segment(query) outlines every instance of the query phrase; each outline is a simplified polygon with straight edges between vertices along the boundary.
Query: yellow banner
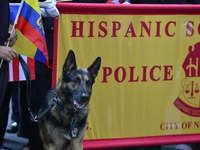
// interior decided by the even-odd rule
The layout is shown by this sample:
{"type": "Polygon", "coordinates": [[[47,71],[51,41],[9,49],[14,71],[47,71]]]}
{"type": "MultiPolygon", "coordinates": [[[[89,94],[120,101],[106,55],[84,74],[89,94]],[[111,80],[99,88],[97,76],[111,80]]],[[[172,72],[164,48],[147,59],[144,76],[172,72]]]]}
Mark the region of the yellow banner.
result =
{"type": "Polygon", "coordinates": [[[78,67],[87,68],[99,55],[102,59],[102,65],[95,83],[93,87],[93,93],[90,104],[90,110],[85,139],[103,139],[126,138],[174,135],[189,134],[196,134],[200,132],[200,90],[199,86],[200,80],[200,22],[199,15],[159,15],[119,15],[111,14],[107,15],[95,14],[60,14],[58,19],[57,60],[56,81],[60,77],[62,69],[61,69],[67,54],[70,49],[75,51],[78,67]]]}

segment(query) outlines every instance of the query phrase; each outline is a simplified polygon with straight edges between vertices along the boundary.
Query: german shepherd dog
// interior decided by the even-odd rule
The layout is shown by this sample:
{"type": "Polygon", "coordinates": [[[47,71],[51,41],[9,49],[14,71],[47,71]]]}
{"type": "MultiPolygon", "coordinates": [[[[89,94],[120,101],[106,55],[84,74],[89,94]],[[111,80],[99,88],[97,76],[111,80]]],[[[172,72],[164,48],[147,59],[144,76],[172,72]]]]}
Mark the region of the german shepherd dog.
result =
{"type": "Polygon", "coordinates": [[[94,83],[97,76],[98,72],[101,62],[101,58],[99,57],[93,62],[91,66],[86,69],[81,68],[77,67],[74,52],[70,50],[63,66],[62,71],[62,75],[59,80],[56,86],[49,91],[46,96],[45,105],[41,108],[40,112],[42,112],[48,107],[52,104],[52,107],[43,117],[39,119],[39,131],[43,146],[45,150],[83,150],[82,142],[86,128],[86,122],[88,115],[88,110],[89,110],[88,106],[92,92],[92,86],[94,83]]]}

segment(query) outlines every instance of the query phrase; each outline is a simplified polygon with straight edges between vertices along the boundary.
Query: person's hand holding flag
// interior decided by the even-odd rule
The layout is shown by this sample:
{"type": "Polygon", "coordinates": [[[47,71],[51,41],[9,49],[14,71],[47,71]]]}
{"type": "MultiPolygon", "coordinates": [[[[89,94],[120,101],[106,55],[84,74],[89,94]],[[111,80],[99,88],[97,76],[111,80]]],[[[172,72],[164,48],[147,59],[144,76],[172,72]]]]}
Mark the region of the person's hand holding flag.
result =
{"type": "Polygon", "coordinates": [[[18,58],[18,54],[15,50],[11,48],[16,43],[18,35],[15,29],[15,28],[12,27],[12,25],[10,25],[8,33],[9,31],[10,35],[10,36],[5,43],[5,46],[0,46],[0,58],[2,59],[0,63],[0,69],[4,59],[5,60],[8,62],[9,62],[15,58],[18,58]]]}
{"type": "Polygon", "coordinates": [[[18,58],[18,53],[14,50],[11,48],[7,46],[0,46],[0,58],[6,60],[8,62],[10,62],[12,59],[17,58],[18,58]]]}
{"type": "Polygon", "coordinates": [[[10,34],[10,36],[7,40],[5,44],[6,45],[10,47],[14,46],[18,38],[18,34],[15,28],[16,27],[12,27],[14,26],[10,24],[9,31],[8,31],[10,34]]]}

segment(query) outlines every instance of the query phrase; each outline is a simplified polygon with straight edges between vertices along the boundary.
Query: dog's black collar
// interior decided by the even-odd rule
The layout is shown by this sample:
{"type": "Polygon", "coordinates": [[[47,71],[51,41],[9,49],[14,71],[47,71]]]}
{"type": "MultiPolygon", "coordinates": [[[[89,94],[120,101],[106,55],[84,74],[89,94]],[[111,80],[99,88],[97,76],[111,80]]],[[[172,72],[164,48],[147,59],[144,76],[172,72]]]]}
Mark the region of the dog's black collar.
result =
{"type": "Polygon", "coordinates": [[[57,93],[55,91],[55,96],[53,98],[54,103],[50,104],[46,109],[37,116],[37,119],[35,119],[35,122],[38,122],[38,118],[39,119],[45,115],[56,103],[58,105],[62,112],[67,113],[65,114],[69,113],[67,109],[58,101],[57,93]]]}
{"type": "Polygon", "coordinates": [[[58,101],[58,97],[54,97],[53,101],[56,103],[63,113],[67,114],[68,113],[69,113],[68,109],[62,105],[62,103],[58,101]]]}
{"type": "Polygon", "coordinates": [[[58,101],[59,99],[57,95],[57,93],[55,90],[55,96],[53,98],[54,103],[50,104],[46,109],[37,116],[36,117],[34,120],[36,122],[38,122],[38,118],[39,119],[45,115],[55,104],[57,104],[59,108],[60,108],[63,113],[68,114],[66,113],[72,114],[76,114],[76,110],[70,111],[68,111],[68,109],[62,105],[62,103],[58,101]]]}

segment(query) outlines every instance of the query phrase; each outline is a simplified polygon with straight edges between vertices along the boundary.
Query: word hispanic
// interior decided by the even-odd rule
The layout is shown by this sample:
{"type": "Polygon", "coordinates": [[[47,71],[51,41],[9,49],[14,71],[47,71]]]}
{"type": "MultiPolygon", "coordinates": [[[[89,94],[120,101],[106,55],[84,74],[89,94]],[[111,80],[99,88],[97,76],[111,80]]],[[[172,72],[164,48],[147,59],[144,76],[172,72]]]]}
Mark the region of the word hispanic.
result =
{"type": "MultiPolygon", "coordinates": [[[[132,22],[125,26],[121,22],[115,21],[107,22],[109,21],[101,21],[97,23],[94,21],[87,21],[89,22],[83,21],[71,21],[72,24],[71,29],[72,27],[71,37],[108,37],[106,36],[114,37],[118,37],[118,32],[120,31],[124,32],[122,37],[146,37],[144,36],[151,37],[161,37],[161,31],[163,31],[166,36],[170,37],[174,37],[176,34],[175,30],[177,27],[177,22],[175,21],[170,21],[166,23],[163,25],[162,21],[158,21],[154,22],[150,21],[146,22],[144,21],[140,21],[139,30],[137,24],[137,29],[134,28],[136,28],[132,22]],[[154,33],[152,33],[153,28],[155,29],[154,33]],[[154,27],[151,26],[155,25],[154,26],[154,27]]],[[[194,29],[194,21],[189,21],[185,23],[186,32],[185,30],[185,36],[189,37],[193,36],[195,30],[194,29]]],[[[200,33],[200,24],[198,24],[197,30],[199,35],[200,33]]]]}

